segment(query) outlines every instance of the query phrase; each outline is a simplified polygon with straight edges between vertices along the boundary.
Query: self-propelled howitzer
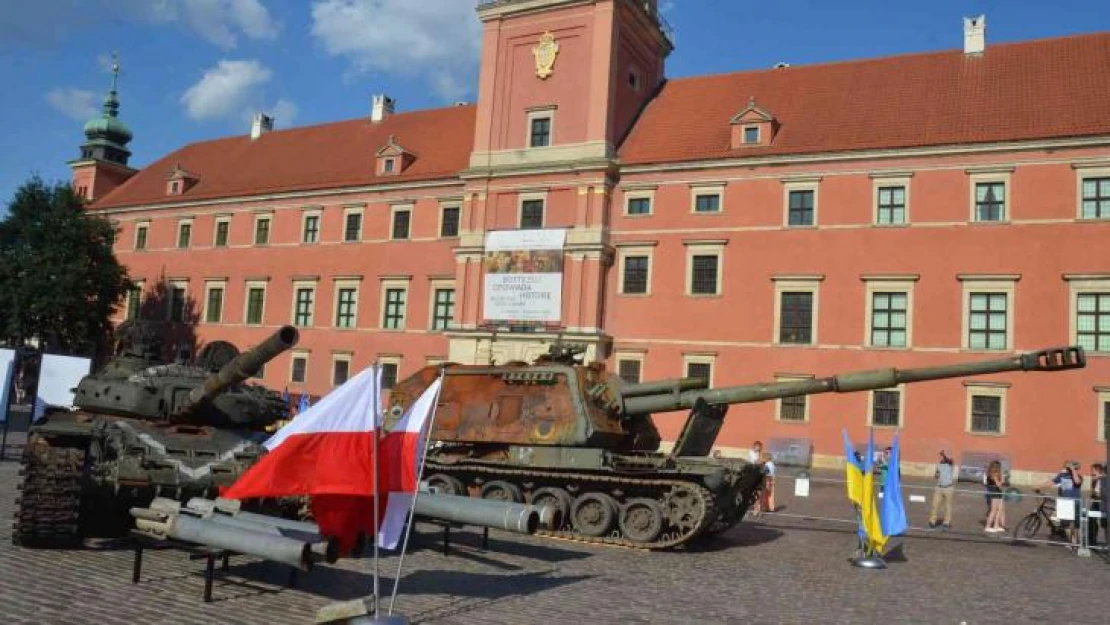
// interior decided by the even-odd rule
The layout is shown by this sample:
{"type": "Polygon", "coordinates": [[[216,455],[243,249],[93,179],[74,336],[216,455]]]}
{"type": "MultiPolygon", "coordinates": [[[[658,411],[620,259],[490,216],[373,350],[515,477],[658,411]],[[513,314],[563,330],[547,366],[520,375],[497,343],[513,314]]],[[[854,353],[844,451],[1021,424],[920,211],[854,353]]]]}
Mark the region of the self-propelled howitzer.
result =
{"type": "Polygon", "coordinates": [[[1014,371],[1063,371],[1086,366],[1083,348],[1072,346],[995,359],[913,369],[885,369],[841,374],[823,378],[709,389],[706,380],[691,378],[627,384],[599,363],[583,365],[571,353],[542,358],[531,364],[430,366],[417,372],[391,389],[391,419],[399,416],[442,371],[444,375],[424,478],[441,492],[555,506],[566,521],[560,529],[543,533],[592,542],[652,548],[679,546],[698,536],[722,531],[739,522],[756,497],[763,480],[759,468],[741,460],[709,457],[729,405],[832,392],[844,393],[890,388],[902,384],[1014,371]],[[660,436],[651,415],[689,408],[690,412],[682,432],[669,454],[660,453],[660,436]]]}

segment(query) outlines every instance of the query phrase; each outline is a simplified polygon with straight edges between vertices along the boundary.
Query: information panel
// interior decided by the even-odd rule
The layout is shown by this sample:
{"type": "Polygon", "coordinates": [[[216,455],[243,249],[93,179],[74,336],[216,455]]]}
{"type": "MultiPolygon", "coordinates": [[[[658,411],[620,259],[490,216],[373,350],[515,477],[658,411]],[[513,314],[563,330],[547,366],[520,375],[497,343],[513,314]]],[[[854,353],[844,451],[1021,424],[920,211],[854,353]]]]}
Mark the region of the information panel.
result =
{"type": "Polygon", "coordinates": [[[566,235],[565,229],[495,231],[487,233],[485,242],[483,318],[488,321],[525,322],[559,322],[561,318],[561,303],[563,268],[563,251],[566,235]]]}
{"type": "Polygon", "coordinates": [[[6,422],[8,417],[8,410],[10,398],[9,393],[12,383],[12,377],[14,374],[15,351],[10,349],[0,349],[0,384],[2,384],[2,388],[0,388],[0,423],[6,422]]]}
{"type": "Polygon", "coordinates": [[[35,413],[33,418],[37,421],[44,413],[46,406],[65,407],[72,407],[75,394],[74,390],[81,379],[90,372],[91,360],[87,358],[47,354],[43,356],[38,385],[38,395],[35,401],[35,413]]]}

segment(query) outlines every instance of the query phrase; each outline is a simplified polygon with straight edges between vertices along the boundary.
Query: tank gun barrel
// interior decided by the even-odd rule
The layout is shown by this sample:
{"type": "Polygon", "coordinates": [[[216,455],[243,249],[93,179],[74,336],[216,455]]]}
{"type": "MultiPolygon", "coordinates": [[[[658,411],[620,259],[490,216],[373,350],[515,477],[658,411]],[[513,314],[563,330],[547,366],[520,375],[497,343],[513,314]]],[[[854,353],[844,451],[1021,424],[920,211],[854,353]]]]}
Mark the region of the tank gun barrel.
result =
{"type": "Polygon", "coordinates": [[[246,380],[257,373],[267,362],[296,345],[299,339],[299,332],[294,326],[283,326],[260,344],[232,359],[217,372],[206,378],[203,384],[193,389],[178,410],[178,414],[184,413],[196,406],[211,400],[229,388],[246,380]]]}
{"type": "Polygon", "coordinates": [[[900,384],[1012,371],[1058,371],[1086,367],[1086,358],[1083,348],[1078,346],[1067,346],[1026,353],[1006,358],[949,365],[904,369],[889,368],[847,373],[818,379],[746,385],[719,389],[687,390],[677,394],[669,391],[653,394],[628,396],[622,392],[623,412],[629,415],[640,415],[692,408],[699,398],[710,404],[731,404],[756,402],[787,397],[833,392],[843,393],[890,388],[900,384]]]}
{"type": "Polygon", "coordinates": [[[684,391],[704,389],[708,388],[708,380],[701,378],[681,378],[677,379],[664,380],[623,385],[620,389],[621,396],[625,398],[664,394],[680,393],[684,391]]]}

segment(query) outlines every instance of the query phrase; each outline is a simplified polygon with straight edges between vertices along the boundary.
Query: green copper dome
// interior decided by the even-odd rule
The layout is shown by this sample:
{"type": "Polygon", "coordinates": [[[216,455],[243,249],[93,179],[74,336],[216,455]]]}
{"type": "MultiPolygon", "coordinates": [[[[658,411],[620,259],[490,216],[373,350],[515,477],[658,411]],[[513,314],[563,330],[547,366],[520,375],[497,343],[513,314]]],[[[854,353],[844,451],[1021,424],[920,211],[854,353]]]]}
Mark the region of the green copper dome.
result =
{"type": "Polygon", "coordinates": [[[117,82],[119,70],[118,61],[113,61],[113,76],[111,88],[102,106],[102,113],[99,117],[89,120],[84,126],[85,142],[81,147],[81,158],[101,160],[126,165],[130,152],[127,147],[133,136],[131,130],[118,118],[119,104],[117,93],[117,82]]]}
{"type": "Polygon", "coordinates": [[[129,128],[120,120],[116,117],[106,115],[101,117],[89,120],[84,126],[84,133],[88,139],[92,140],[98,138],[106,138],[116,143],[123,144],[129,143],[133,136],[129,128]]]}

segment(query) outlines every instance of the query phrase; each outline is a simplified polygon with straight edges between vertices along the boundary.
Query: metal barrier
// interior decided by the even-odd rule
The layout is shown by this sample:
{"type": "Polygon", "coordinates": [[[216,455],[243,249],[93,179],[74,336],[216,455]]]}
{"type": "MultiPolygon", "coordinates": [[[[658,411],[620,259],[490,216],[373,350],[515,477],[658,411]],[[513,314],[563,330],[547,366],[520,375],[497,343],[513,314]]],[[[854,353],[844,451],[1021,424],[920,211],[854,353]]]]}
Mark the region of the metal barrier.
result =
{"type": "MultiPolygon", "coordinates": [[[[1081,498],[1079,506],[1071,505],[1074,515],[1068,514],[1068,503],[1076,500],[1057,497],[1054,492],[1022,493],[1012,487],[1004,492],[1005,514],[1005,533],[983,533],[989,507],[986,490],[957,483],[953,489],[954,519],[945,519],[950,525],[948,530],[928,525],[935,489],[934,485],[902,482],[901,486],[909,529],[905,535],[939,535],[950,532],[953,538],[990,537],[1002,542],[1040,544],[1074,548],[1079,556],[1089,556],[1094,552],[1108,553],[1106,528],[1102,526],[1107,514],[1096,507],[1092,509],[1088,497],[1081,498]],[[1090,544],[1090,523],[1099,523],[1097,544],[1090,544]],[[1071,543],[1068,530],[1075,528],[1077,543],[1071,543]],[[972,501],[977,498],[981,503],[978,514],[972,501]],[[1062,521],[1070,521],[1068,528],[1062,528],[1062,521]]],[[[812,475],[808,472],[786,473],[779,471],[775,478],[774,496],[776,510],[757,513],[755,517],[817,521],[857,526],[854,508],[847,498],[845,479],[833,477],[832,470],[824,475],[812,475]],[[843,505],[844,517],[832,511],[843,505]]],[[[881,504],[883,495],[880,491],[877,502],[881,504]]]]}

